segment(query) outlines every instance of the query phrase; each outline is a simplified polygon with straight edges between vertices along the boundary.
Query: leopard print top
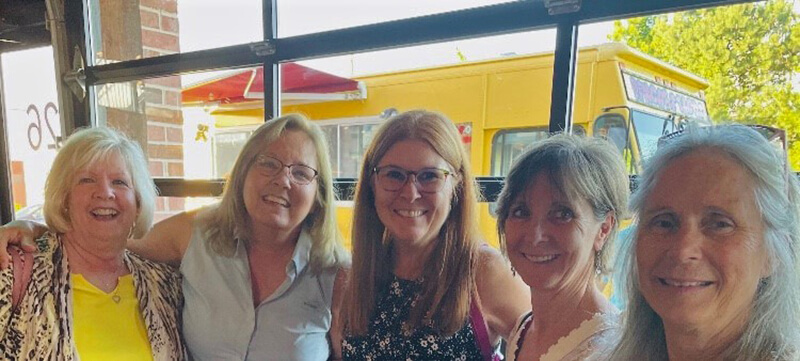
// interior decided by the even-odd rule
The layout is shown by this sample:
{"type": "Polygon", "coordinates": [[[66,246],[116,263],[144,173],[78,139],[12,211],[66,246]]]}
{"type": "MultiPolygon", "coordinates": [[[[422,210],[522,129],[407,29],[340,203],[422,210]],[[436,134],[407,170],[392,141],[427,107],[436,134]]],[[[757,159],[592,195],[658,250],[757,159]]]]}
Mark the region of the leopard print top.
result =
{"type": "MultiPolygon", "coordinates": [[[[62,249],[60,237],[49,232],[37,241],[41,252],[34,257],[31,277],[24,296],[20,301],[16,310],[12,310],[13,271],[11,267],[0,271],[0,357],[4,360],[58,360],[68,361],[79,360],[75,347],[71,320],[72,298],[68,263],[62,249]]],[[[180,335],[180,318],[183,299],[180,284],[180,276],[173,268],[145,260],[134,254],[125,251],[124,260],[132,275],[137,296],[155,361],[186,360],[186,350],[180,335]]]]}

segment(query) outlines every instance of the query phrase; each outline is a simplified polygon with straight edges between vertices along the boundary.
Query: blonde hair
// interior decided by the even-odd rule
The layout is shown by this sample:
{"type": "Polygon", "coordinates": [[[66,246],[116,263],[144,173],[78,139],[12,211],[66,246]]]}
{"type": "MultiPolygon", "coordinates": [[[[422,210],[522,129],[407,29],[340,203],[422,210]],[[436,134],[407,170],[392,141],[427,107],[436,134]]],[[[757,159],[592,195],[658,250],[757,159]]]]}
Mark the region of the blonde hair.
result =
{"type": "Polygon", "coordinates": [[[245,206],[244,197],[244,184],[246,176],[256,157],[263,149],[288,131],[298,131],[307,135],[311,140],[315,148],[318,165],[317,189],[314,206],[303,222],[303,226],[307,228],[312,239],[312,247],[310,253],[310,265],[313,272],[318,272],[326,268],[343,266],[349,264],[349,255],[342,245],[342,238],[337,226],[335,215],[335,199],[330,159],[326,140],[320,128],[300,115],[293,114],[267,121],[256,129],[247,141],[237,158],[223,192],[221,202],[200,214],[200,226],[212,250],[223,256],[232,256],[235,250],[237,239],[247,241],[251,227],[249,223],[250,217],[245,206]]]}
{"type": "Polygon", "coordinates": [[[453,334],[463,326],[467,317],[472,295],[475,290],[474,280],[478,246],[478,236],[476,216],[477,202],[476,186],[470,170],[468,159],[455,126],[443,115],[420,110],[402,113],[388,120],[376,133],[365,155],[358,184],[356,189],[353,222],[353,266],[347,294],[349,299],[345,304],[345,317],[348,332],[352,334],[365,334],[376,307],[380,291],[388,284],[393,270],[391,237],[378,216],[375,206],[375,195],[371,181],[373,170],[392,146],[399,142],[407,140],[420,140],[430,145],[455,171],[454,179],[459,180],[455,187],[449,215],[438,235],[437,242],[431,254],[432,260],[427,262],[422,272],[422,293],[410,313],[408,327],[413,329],[425,323],[444,335],[453,334]]]}
{"type": "Polygon", "coordinates": [[[76,173],[93,163],[105,160],[115,154],[122,158],[131,177],[137,203],[138,213],[131,235],[136,238],[143,236],[152,226],[157,190],[150,176],[147,161],[139,144],[118,131],[105,127],[97,127],[78,130],[70,136],[56,156],[45,184],[43,213],[48,227],[57,233],[64,233],[72,229],[67,204],[73,186],[76,173]]]}

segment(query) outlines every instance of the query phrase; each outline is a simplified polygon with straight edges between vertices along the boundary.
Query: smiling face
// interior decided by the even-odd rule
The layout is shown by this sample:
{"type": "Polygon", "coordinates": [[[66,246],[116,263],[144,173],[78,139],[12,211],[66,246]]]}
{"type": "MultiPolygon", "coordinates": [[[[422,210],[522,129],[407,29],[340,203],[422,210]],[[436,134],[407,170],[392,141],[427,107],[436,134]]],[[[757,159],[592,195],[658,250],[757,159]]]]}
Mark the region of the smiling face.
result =
{"type": "MultiPolygon", "coordinates": [[[[375,205],[380,220],[395,240],[420,245],[426,245],[436,238],[449,214],[454,190],[454,175],[447,176],[443,187],[437,192],[430,193],[420,192],[415,183],[413,175],[398,191],[388,191],[383,188],[374,173],[372,179],[372,188],[375,194],[375,205]]],[[[427,142],[418,140],[404,140],[396,143],[390,148],[378,163],[378,168],[391,166],[401,168],[407,171],[416,172],[428,168],[435,168],[447,170],[452,172],[452,168],[427,142]]]]}
{"type": "Polygon", "coordinates": [[[70,192],[67,200],[68,212],[71,228],[67,235],[78,233],[83,241],[120,241],[125,243],[138,214],[138,210],[135,191],[133,187],[132,178],[125,162],[119,154],[111,153],[107,158],[96,162],[87,166],[75,173],[70,192]]]}
{"type": "Polygon", "coordinates": [[[665,326],[692,327],[705,327],[715,330],[740,331],[749,315],[760,279],[770,274],[764,242],[764,224],[756,203],[754,179],[743,167],[728,155],[714,149],[702,149],[676,159],[662,170],[655,180],[654,188],[644,202],[637,234],[636,252],[640,290],[649,304],[664,322],[665,326]]]}
{"type": "MultiPolygon", "coordinates": [[[[243,190],[243,198],[249,217],[250,230],[255,237],[272,234],[282,234],[299,232],[302,223],[313,208],[318,185],[316,180],[312,180],[309,184],[299,185],[290,181],[289,170],[284,167],[277,175],[271,176],[255,162],[250,167],[245,178],[243,190]]],[[[301,164],[317,169],[318,165],[315,148],[310,137],[301,131],[287,130],[281,136],[271,143],[260,153],[278,160],[286,165],[295,164],[301,164]]]]}
{"type": "Polygon", "coordinates": [[[588,201],[582,199],[577,202],[570,202],[562,192],[552,184],[547,174],[540,171],[524,191],[511,204],[509,215],[505,224],[505,234],[508,256],[513,266],[528,285],[535,291],[571,289],[584,289],[593,278],[595,252],[602,247],[613,223],[613,219],[610,214],[602,222],[597,220],[588,201]]]}

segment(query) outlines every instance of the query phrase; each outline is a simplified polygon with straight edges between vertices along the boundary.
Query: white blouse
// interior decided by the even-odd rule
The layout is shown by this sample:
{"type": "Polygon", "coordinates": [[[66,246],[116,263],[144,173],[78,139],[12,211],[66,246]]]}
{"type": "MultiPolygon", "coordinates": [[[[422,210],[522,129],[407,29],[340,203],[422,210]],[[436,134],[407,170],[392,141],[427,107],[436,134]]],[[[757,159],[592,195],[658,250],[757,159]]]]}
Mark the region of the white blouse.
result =
{"type": "MultiPolygon", "coordinates": [[[[584,321],[567,335],[561,338],[546,351],[539,361],[580,361],[585,360],[594,353],[597,347],[596,342],[604,333],[618,327],[619,317],[619,313],[612,313],[608,314],[596,313],[589,319],[584,321]]],[[[533,320],[533,315],[531,311],[519,318],[510,338],[506,354],[508,361],[515,361],[518,349],[522,342],[521,339],[533,320]]]]}

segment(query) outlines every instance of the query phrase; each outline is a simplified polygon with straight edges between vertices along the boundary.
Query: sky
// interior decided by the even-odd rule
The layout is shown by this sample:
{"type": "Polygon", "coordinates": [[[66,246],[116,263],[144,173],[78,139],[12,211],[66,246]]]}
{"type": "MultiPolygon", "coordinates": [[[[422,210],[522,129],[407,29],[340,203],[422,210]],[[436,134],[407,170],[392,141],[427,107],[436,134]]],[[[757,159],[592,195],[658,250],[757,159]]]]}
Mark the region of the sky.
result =
{"type": "MultiPolygon", "coordinates": [[[[481,60],[508,55],[552,51],[555,43],[555,29],[442,43],[304,61],[300,63],[310,67],[345,77],[454,63],[459,61],[458,53],[463,54],[467,60],[481,60]]],[[[278,0],[278,37],[284,37],[433,14],[506,2],[498,0],[380,0],[343,0],[331,1],[309,0],[278,0]]],[[[262,29],[260,1],[248,0],[229,0],[223,7],[217,2],[195,1],[180,2],[178,11],[181,30],[181,51],[191,51],[256,41],[260,40],[262,29]],[[208,25],[213,13],[214,26],[208,25]]],[[[607,42],[607,34],[612,30],[612,22],[582,26],[579,32],[579,47],[607,42]]],[[[208,73],[184,76],[184,84],[190,84],[218,73],[208,73]]]]}

